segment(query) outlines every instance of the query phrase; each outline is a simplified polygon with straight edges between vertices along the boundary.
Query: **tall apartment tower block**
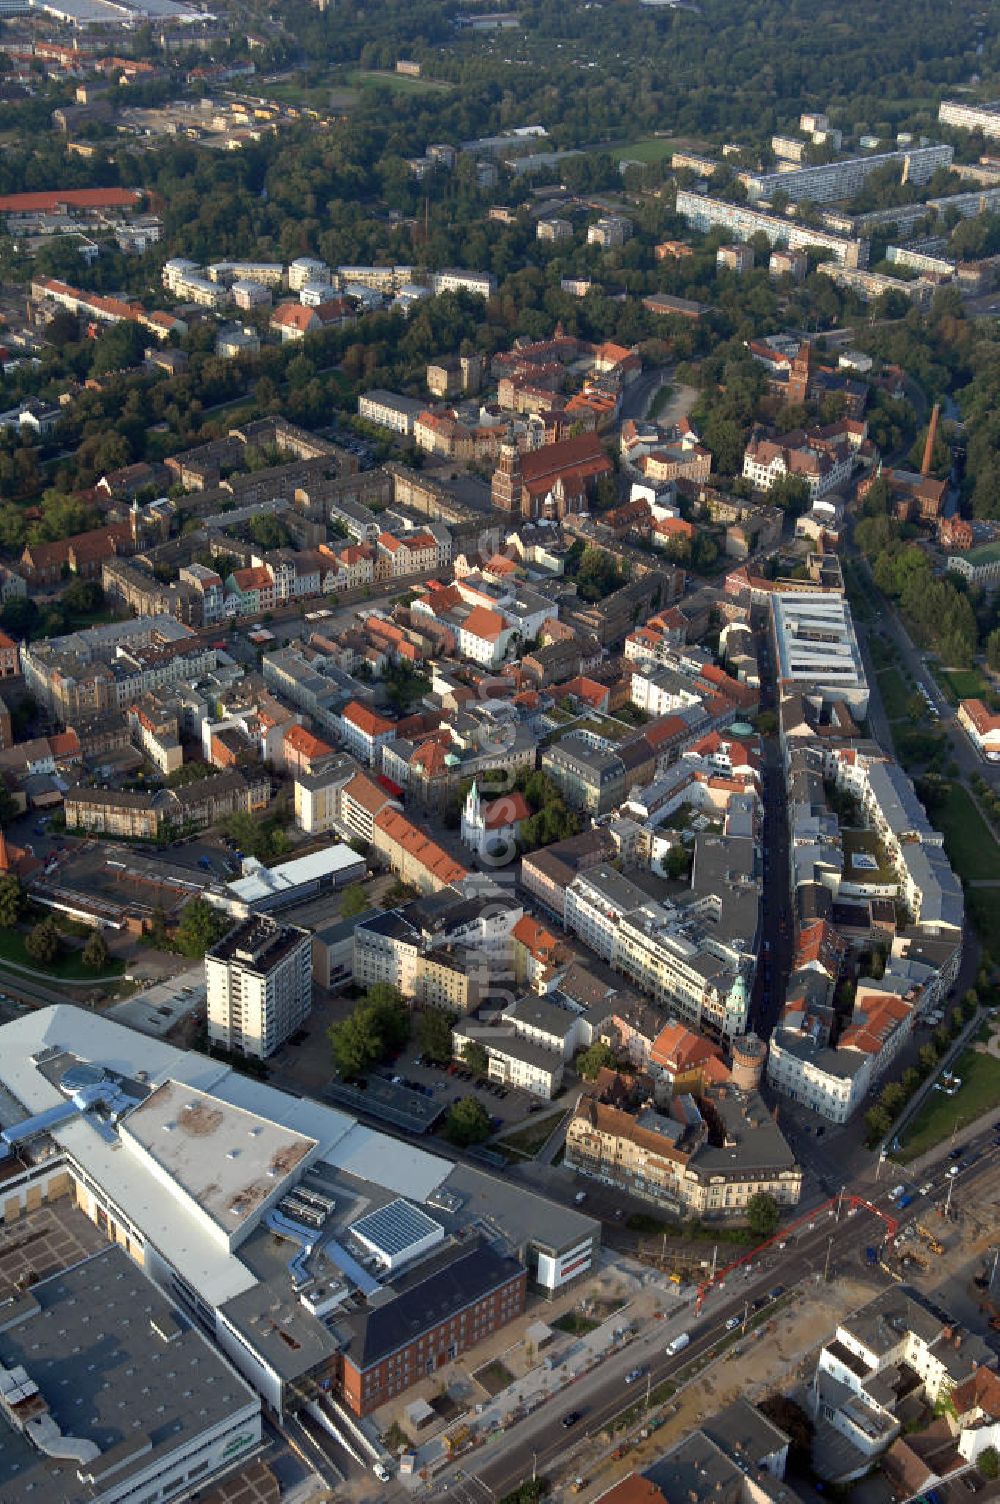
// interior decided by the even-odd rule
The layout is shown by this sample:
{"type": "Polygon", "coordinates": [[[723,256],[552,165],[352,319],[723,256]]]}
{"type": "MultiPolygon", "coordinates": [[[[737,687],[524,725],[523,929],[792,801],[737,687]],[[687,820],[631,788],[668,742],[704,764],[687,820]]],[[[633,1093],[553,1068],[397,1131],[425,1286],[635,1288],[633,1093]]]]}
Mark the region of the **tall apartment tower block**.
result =
{"type": "Polygon", "coordinates": [[[267,915],[258,915],[241,922],[205,954],[209,1043],[231,1052],[264,1059],[273,1054],[304,1022],[311,1008],[312,978],[311,936],[307,930],[280,924],[267,915]]]}

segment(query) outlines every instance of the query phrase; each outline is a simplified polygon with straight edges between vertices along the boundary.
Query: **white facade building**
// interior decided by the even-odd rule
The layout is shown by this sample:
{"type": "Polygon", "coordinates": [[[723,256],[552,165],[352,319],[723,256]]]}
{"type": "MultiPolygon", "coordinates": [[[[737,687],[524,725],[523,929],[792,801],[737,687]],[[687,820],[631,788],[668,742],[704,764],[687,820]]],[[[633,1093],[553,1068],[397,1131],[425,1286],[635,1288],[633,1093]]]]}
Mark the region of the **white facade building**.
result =
{"type": "Polygon", "coordinates": [[[302,1025],[311,1009],[312,975],[311,935],[305,930],[280,924],[261,914],[242,922],[206,954],[206,974],[209,1041],[234,1053],[265,1059],[302,1025]]]}
{"type": "Polygon", "coordinates": [[[855,716],[861,720],[867,715],[869,691],[849,605],[842,595],[831,593],[791,592],[774,592],[771,597],[772,618],[779,684],[787,691],[822,695],[827,701],[845,701],[855,716]]]}

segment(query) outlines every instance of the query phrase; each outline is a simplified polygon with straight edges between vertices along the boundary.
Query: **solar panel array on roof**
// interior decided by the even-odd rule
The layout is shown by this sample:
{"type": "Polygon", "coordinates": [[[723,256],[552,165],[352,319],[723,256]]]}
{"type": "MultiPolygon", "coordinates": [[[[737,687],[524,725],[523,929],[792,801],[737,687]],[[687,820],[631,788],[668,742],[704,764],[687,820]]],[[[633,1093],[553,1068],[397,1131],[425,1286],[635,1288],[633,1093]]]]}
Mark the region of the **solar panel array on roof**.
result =
{"type": "Polygon", "coordinates": [[[416,1257],[444,1239],[444,1228],[417,1207],[401,1198],[380,1207],[353,1224],[350,1230],[353,1237],[390,1270],[416,1257]]]}

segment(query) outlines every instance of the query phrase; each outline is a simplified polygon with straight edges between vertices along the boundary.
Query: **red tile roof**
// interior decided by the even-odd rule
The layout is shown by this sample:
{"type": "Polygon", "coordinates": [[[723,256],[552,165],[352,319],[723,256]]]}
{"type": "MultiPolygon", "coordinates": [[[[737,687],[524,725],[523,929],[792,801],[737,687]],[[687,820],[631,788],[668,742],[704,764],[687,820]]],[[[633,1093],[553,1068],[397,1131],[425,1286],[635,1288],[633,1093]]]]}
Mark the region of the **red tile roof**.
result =
{"type": "Polygon", "coordinates": [[[342,713],[342,718],[367,736],[374,737],[394,730],[396,723],[382,716],[356,701],[351,701],[342,713]]]}
{"type": "Polygon", "coordinates": [[[653,1062],[665,1066],[675,1073],[688,1071],[712,1058],[718,1059],[721,1052],[711,1042],[680,1024],[672,1024],[664,1027],[653,1043],[650,1057],[653,1062]]]}
{"type": "Polygon", "coordinates": [[[990,712],[982,701],[978,699],[965,699],[960,702],[960,708],[965,714],[968,719],[980,736],[1000,730],[1000,716],[990,712]]]}
{"type": "Polygon", "coordinates": [[[317,315],[318,310],[298,303],[287,302],[280,305],[275,310],[270,320],[272,327],[287,328],[295,329],[302,333],[308,332],[317,315]]]}
{"type": "Polygon", "coordinates": [[[566,946],[537,920],[528,915],[523,915],[514,927],[512,934],[514,939],[530,952],[534,959],[545,964],[552,964],[569,956],[566,946]]]}
{"type": "Polygon", "coordinates": [[[0,213],[51,213],[62,207],[88,209],[135,207],[142,193],[134,189],[112,188],[85,188],[37,192],[26,192],[0,196],[0,213]]]}
{"type": "Polygon", "coordinates": [[[391,796],[377,784],[360,771],[345,785],[341,796],[342,800],[350,799],[371,815],[377,815],[391,800],[391,796]]]}
{"type": "Polygon", "coordinates": [[[504,628],[504,619],[500,614],[485,607],[475,606],[462,625],[465,630],[475,636],[488,641],[497,641],[504,628]]]}
{"type": "Polygon", "coordinates": [[[239,590],[244,593],[256,590],[265,590],[273,586],[273,581],[269,570],[264,566],[255,566],[233,571],[233,577],[239,590]]]}
{"type": "Polygon", "coordinates": [[[460,882],[468,875],[467,871],[421,830],[400,813],[391,809],[385,809],[375,819],[375,826],[392,842],[403,850],[414,861],[444,885],[460,882]]]}
{"type": "Polygon", "coordinates": [[[518,791],[503,795],[482,808],[483,821],[486,829],[497,829],[516,824],[531,817],[531,810],[523,794],[518,791]]]}
{"type": "Polygon", "coordinates": [[[301,756],[311,758],[317,758],[332,754],[334,749],[327,743],[302,726],[294,725],[287,731],[284,740],[284,746],[301,756]]]}

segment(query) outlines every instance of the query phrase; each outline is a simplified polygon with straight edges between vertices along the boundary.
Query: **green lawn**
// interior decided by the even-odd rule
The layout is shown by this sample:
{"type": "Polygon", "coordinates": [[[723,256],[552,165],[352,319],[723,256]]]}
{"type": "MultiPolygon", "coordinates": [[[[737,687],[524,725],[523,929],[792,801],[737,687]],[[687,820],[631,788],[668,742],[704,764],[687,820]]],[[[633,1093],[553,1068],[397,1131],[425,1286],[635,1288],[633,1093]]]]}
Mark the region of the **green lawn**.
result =
{"type": "Polygon", "coordinates": [[[656,393],[650,411],[650,416],[653,421],[658,419],[673,397],[675,389],[668,383],[661,386],[656,393]]]}
{"type": "Polygon", "coordinates": [[[625,146],[617,146],[610,148],[611,155],[618,160],[637,161],[647,165],[657,163],[671,156],[676,147],[676,142],[672,139],[654,137],[643,139],[625,146]]]}
{"type": "Polygon", "coordinates": [[[984,699],[990,694],[990,687],[978,669],[958,670],[948,670],[938,667],[934,671],[937,680],[948,697],[956,704],[962,699],[977,698],[984,699]]]}
{"type": "Polygon", "coordinates": [[[964,1082],[957,1096],[949,1098],[942,1092],[933,1091],[904,1134],[903,1146],[899,1158],[905,1161],[915,1158],[946,1138],[956,1129],[962,1129],[995,1106],[1000,1098],[1000,1062],[995,1057],[977,1052],[970,1048],[961,1053],[953,1072],[964,1082]]]}
{"type": "Polygon", "coordinates": [[[378,70],[355,70],[348,75],[351,84],[361,87],[376,85],[382,85],[400,93],[423,94],[434,92],[450,91],[454,86],[450,83],[378,70]]]}
{"type": "Polygon", "coordinates": [[[945,801],[933,809],[933,823],[943,833],[948,857],[959,876],[967,881],[984,880],[1000,880],[1000,849],[967,790],[960,784],[950,783],[945,801]]]}
{"type": "Polygon", "coordinates": [[[600,1322],[571,1311],[555,1319],[549,1324],[555,1329],[579,1336],[583,1336],[595,1330],[600,1324],[600,1322]]]}
{"type": "Polygon", "coordinates": [[[336,88],[328,84],[309,84],[295,77],[266,82],[266,97],[298,109],[313,109],[320,113],[338,108],[347,108],[349,104],[357,102],[357,95],[352,91],[336,88]]]}
{"type": "Polygon", "coordinates": [[[892,721],[908,719],[908,703],[915,691],[908,687],[899,669],[894,667],[879,670],[877,676],[879,688],[888,718],[892,721]]]}
{"type": "MultiPolygon", "coordinates": [[[[5,960],[50,975],[54,978],[69,981],[93,981],[94,973],[82,963],[80,950],[67,951],[51,966],[45,966],[32,959],[25,948],[25,935],[19,930],[0,930],[0,960],[5,960]]],[[[99,974],[103,976],[121,975],[124,970],[124,963],[112,956],[99,974]]]]}
{"type": "Polygon", "coordinates": [[[535,1119],[514,1133],[507,1134],[496,1140],[492,1146],[502,1152],[510,1151],[519,1157],[532,1158],[539,1152],[564,1118],[565,1112],[558,1111],[535,1119]]]}

